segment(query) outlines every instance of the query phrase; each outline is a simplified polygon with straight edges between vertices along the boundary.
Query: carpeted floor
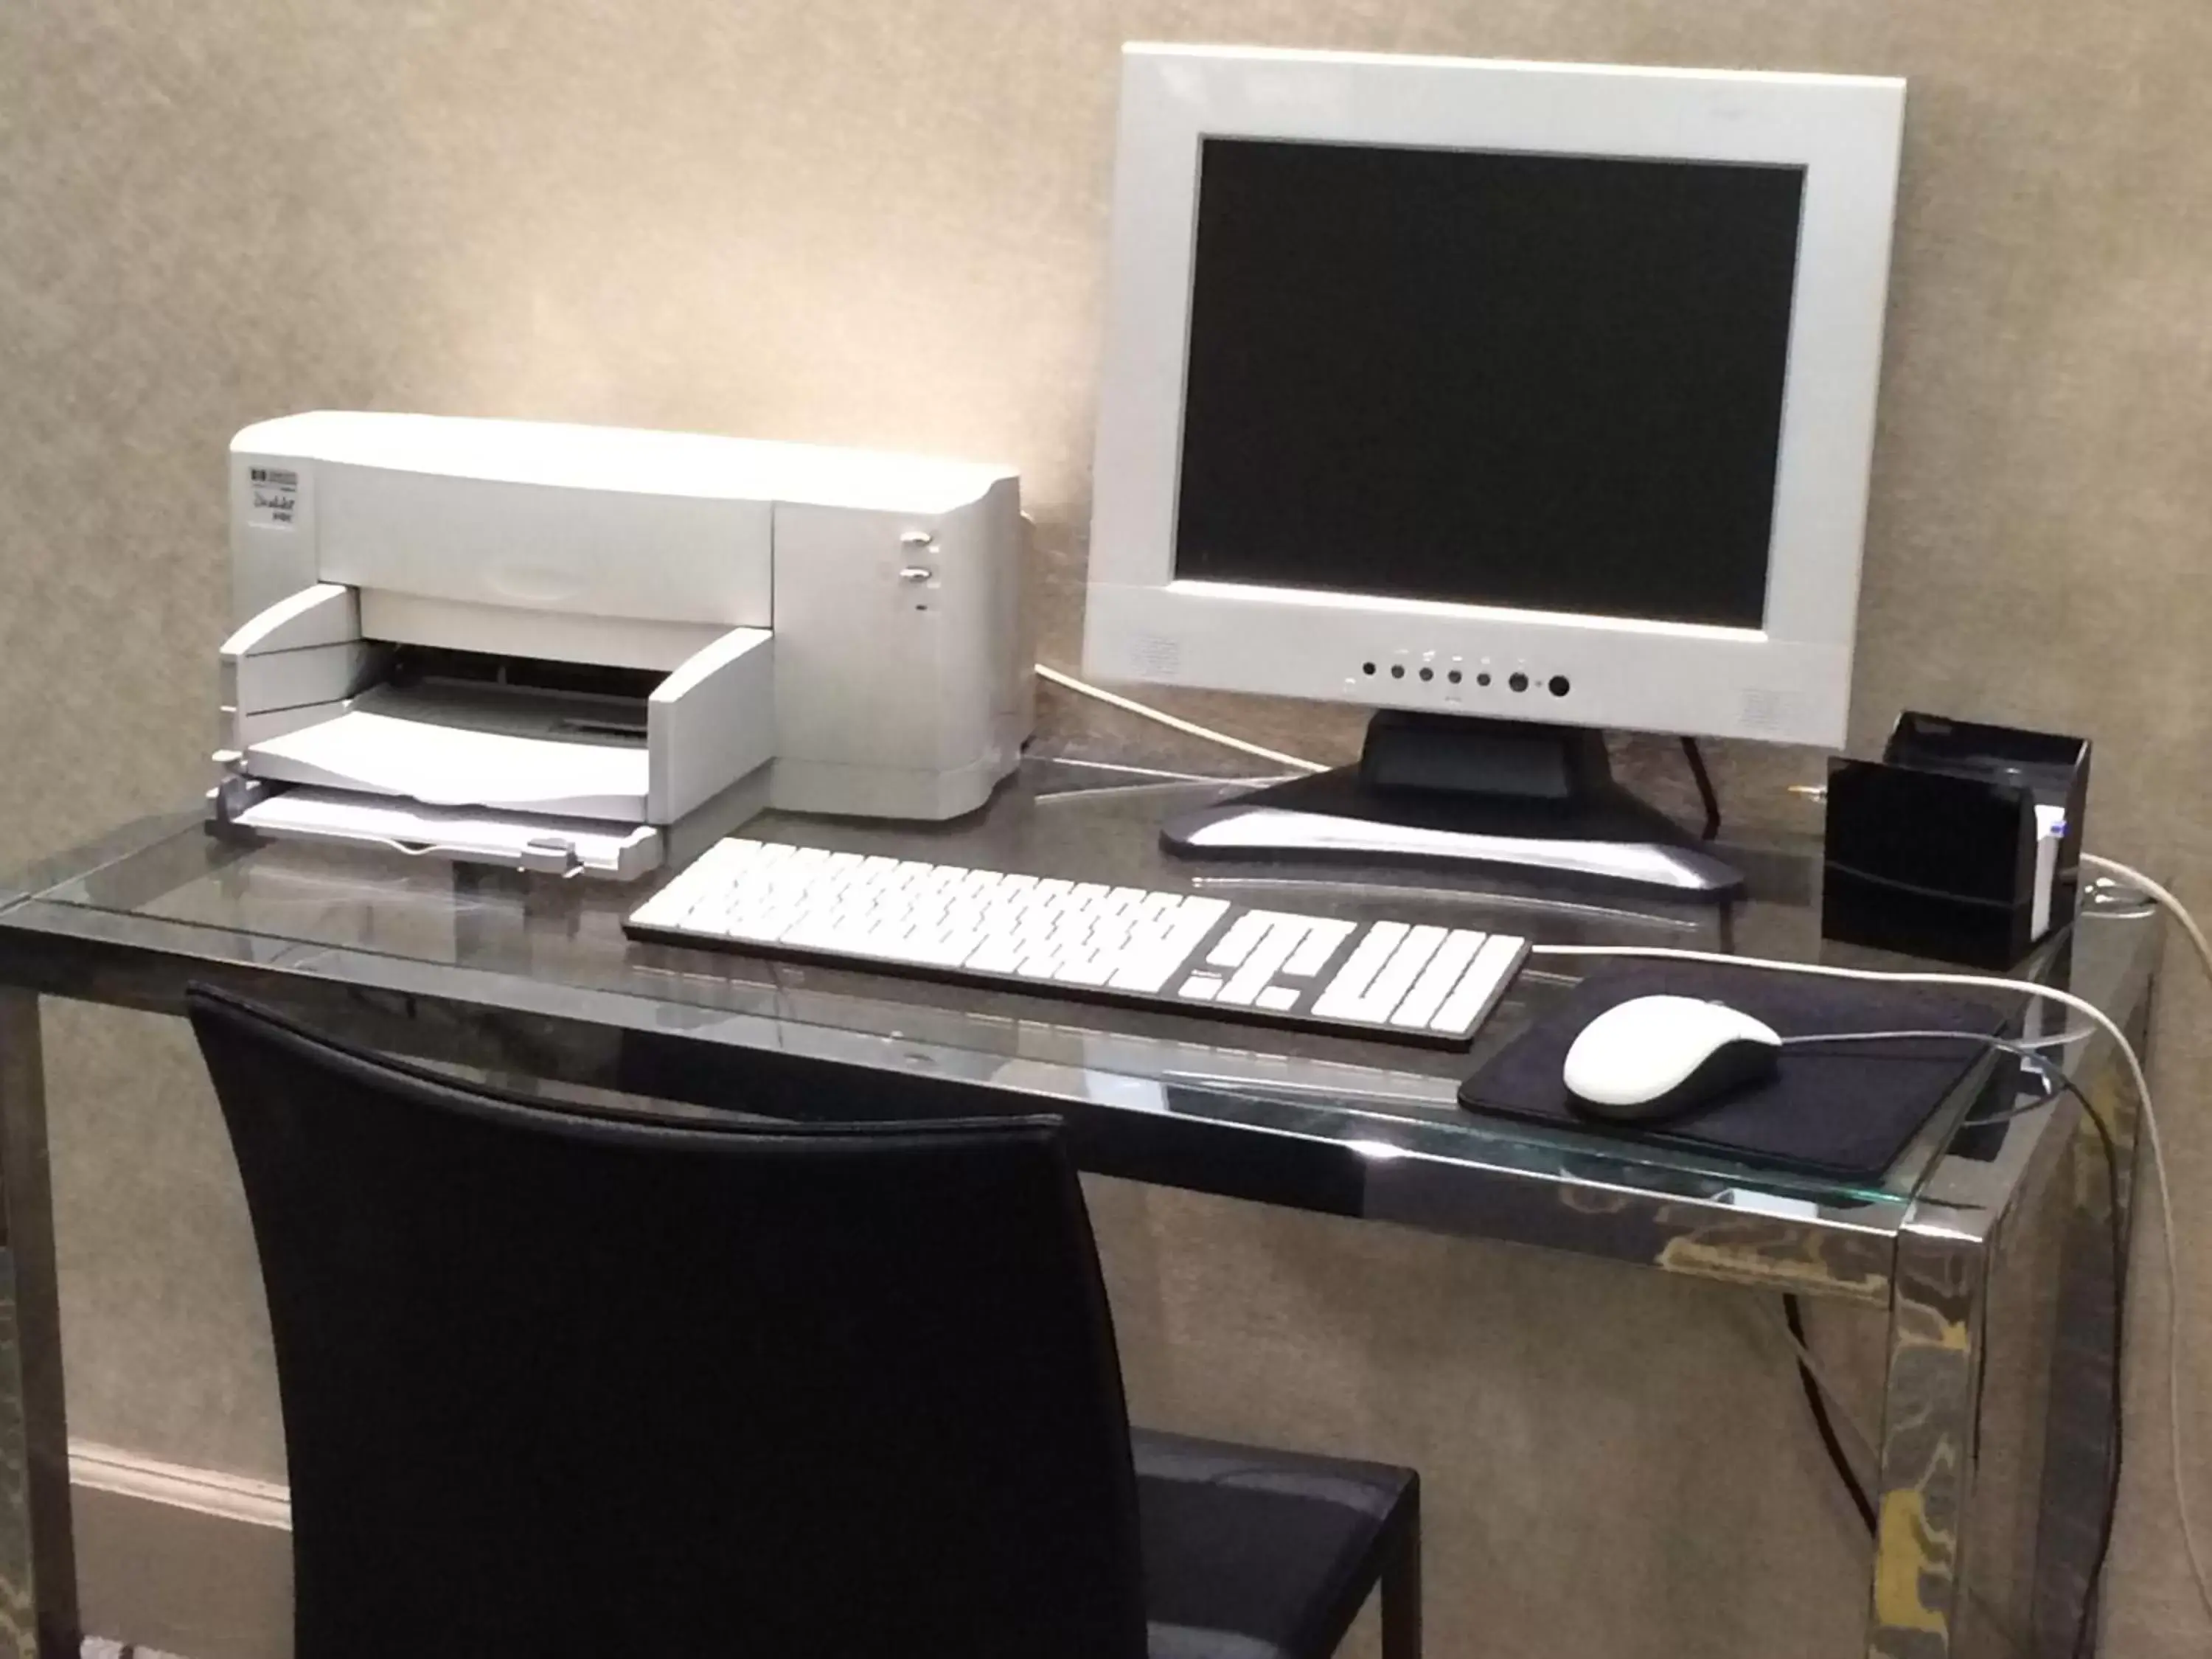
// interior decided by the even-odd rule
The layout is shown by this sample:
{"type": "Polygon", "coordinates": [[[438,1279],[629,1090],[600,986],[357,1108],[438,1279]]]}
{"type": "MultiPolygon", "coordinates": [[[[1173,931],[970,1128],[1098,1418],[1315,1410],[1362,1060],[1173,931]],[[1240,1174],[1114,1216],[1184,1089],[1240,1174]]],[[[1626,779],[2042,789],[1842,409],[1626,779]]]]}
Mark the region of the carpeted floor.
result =
{"type": "Polygon", "coordinates": [[[149,1648],[120,1644],[100,1638],[86,1638],[82,1649],[82,1659],[175,1659],[175,1656],[167,1655],[149,1648]]]}

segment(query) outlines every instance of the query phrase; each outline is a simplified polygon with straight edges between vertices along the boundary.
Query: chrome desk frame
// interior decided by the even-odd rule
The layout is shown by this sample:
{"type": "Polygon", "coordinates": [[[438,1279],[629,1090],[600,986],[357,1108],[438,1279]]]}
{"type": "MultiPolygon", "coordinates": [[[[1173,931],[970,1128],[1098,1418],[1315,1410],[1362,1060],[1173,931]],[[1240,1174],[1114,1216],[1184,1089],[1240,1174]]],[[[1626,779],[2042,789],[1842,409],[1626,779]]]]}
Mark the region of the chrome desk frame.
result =
{"type": "MultiPolygon", "coordinates": [[[[925,1114],[1011,1108],[1062,1112],[1084,1167],[1103,1173],[1463,1236],[1597,1255],[1750,1286],[1887,1309],[1888,1345],[1866,1652],[1876,1659],[1944,1659],[1973,1651],[1963,1546],[1972,1504],[1991,1274],[2021,1215],[2043,1196],[2087,1127],[2068,1098],[2014,1120],[1993,1158],[1953,1155],[1959,1113],[1940,1113],[1923,1138],[1911,1187],[1886,1206],[1833,1204],[1753,1174],[1621,1160],[1602,1147],[1479,1122],[1450,1109],[1448,1076],[1407,1073],[1401,1086],[1371,1064],[1339,1088],[1325,1060],[1208,1082],[1203,1049],[1164,1087],[1157,1072],[1182,1050],[1139,1018],[1127,1035],[1061,1031],[944,997],[891,1002],[879,982],[767,969],[725,981],[674,957],[642,964],[609,928],[636,896],[580,897],[582,886],[514,877],[486,885],[503,924],[586,944],[589,971],[507,971],[172,914],[135,900],[172,880],[233,884],[250,853],[215,849],[192,817],[137,823],[0,885],[0,1657],[76,1655],[78,1638],[40,1020],[44,996],[177,1015],[187,981],[216,982],[340,1025],[356,1039],[498,1074],[706,1106],[742,1087],[799,1115],[822,1110],[823,1076],[867,1073],[874,1099],[925,1114]]],[[[2096,1340],[2053,1344],[2027,1644],[2039,1656],[2069,1651],[2092,1540],[2082,1509],[2100,1496],[2110,1374],[2096,1340]]],[[[2073,981],[2140,1041],[2147,1030],[2159,922],[2139,910],[2099,916],[2097,961],[2073,981]]],[[[2102,1181],[2075,1181],[2063,1215],[2059,1316],[2066,1331],[2103,1332],[2112,1314],[2102,1181]]],[[[2131,1189],[2136,1108],[2108,1042],[2077,1048],[2069,1069],[2111,1118],[2131,1189]]],[[[388,902],[434,907],[462,928],[474,902],[464,880],[441,895],[433,881],[388,902]]],[[[1061,796],[1031,762],[1017,803],[994,806],[991,820],[1041,813],[1061,796]]],[[[1003,860],[1024,842],[984,841],[974,861],[1003,860]]]]}

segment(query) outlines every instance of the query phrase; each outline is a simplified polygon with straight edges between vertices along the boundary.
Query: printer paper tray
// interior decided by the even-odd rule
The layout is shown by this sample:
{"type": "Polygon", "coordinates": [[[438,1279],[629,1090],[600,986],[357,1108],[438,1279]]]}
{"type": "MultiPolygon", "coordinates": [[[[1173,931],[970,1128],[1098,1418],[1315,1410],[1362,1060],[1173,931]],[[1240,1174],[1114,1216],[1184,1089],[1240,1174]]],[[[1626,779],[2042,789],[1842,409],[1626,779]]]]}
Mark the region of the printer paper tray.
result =
{"type": "Polygon", "coordinates": [[[556,699],[396,696],[380,687],[335,717],[252,744],[246,755],[251,774],[343,794],[363,792],[499,819],[515,815],[595,819],[625,826],[646,820],[651,766],[641,731],[638,741],[580,741],[550,735],[564,705],[556,699]],[[488,708],[541,717],[549,723],[548,735],[474,725],[488,708]]]}
{"type": "Polygon", "coordinates": [[[632,879],[658,869],[664,859],[660,830],[650,825],[620,825],[602,821],[434,806],[395,799],[302,786],[283,791],[236,813],[230,823],[272,838],[375,844],[414,854],[562,874],[632,879]]]}

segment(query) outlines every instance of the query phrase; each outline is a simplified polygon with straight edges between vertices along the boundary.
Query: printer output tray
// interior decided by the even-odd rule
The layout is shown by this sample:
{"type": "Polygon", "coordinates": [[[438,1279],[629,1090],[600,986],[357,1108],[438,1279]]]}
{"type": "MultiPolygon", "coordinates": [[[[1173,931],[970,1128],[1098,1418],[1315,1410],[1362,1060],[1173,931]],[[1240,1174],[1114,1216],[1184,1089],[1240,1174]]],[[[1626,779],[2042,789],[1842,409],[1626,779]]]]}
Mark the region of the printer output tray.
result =
{"type": "Polygon", "coordinates": [[[211,827],[221,833],[274,839],[379,846],[414,855],[552,874],[628,881],[685,864],[766,807],[769,769],[762,766],[671,825],[631,824],[471,807],[442,807],[390,797],[309,786],[270,786],[235,775],[216,790],[211,827]]]}
{"type": "Polygon", "coordinates": [[[653,826],[430,805],[402,799],[303,785],[272,793],[227,817],[228,824],[270,838],[379,845],[407,854],[564,875],[589,875],[620,880],[635,879],[662,866],[665,855],[662,833],[653,826]]]}

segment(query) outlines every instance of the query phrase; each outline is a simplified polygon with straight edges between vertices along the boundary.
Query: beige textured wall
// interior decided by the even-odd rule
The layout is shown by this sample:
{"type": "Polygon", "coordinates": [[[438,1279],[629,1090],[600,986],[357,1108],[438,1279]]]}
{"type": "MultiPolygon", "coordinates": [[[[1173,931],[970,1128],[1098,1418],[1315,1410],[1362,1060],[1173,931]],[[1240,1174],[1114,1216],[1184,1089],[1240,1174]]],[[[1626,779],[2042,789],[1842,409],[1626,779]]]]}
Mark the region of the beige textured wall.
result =
{"type": "MultiPolygon", "coordinates": [[[[2212,694],[2200,544],[2212,507],[2204,413],[2212,373],[2211,9],[2202,0],[1241,0],[1240,3],[606,0],[17,0],[0,9],[0,853],[20,859],[199,787],[223,597],[222,445],[246,421],[305,406],[363,406],[613,421],[1007,458],[1063,550],[1084,517],[1115,45],[1146,37],[1905,74],[1913,82],[1855,725],[1863,743],[1906,703],[2089,732],[2100,740],[2092,836],[2212,897],[2212,694]]],[[[1595,1267],[1107,1187],[1100,1198],[1138,1401],[1158,1419],[1418,1459],[1437,1477],[1443,1652],[1847,1653],[1863,1561],[1793,1409],[1790,1381],[1739,1297],[1595,1267]]],[[[177,1035],[146,1020],[68,1016],[54,1040],[73,1427],[171,1461],[270,1474],[280,1460],[251,1252],[214,1120],[177,1035]]],[[[2118,1557],[2112,1651],[2179,1656],[2212,1642],[2183,1577],[2163,1456],[2160,1279],[2141,1275],[2133,1461],[2118,1557]]],[[[2179,1191],[2212,1177],[2201,991],[2175,972],[2159,1054],[2179,1191]]],[[[2212,1376],[2212,1225],[2192,1204],[2184,1240],[2192,1376],[2212,1376]]],[[[2212,1388],[2192,1397],[2195,1486],[2212,1511],[2212,1388]]],[[[1723,759],[1745,788],[1768,770],[1741,752],[1723,759]]]]}

